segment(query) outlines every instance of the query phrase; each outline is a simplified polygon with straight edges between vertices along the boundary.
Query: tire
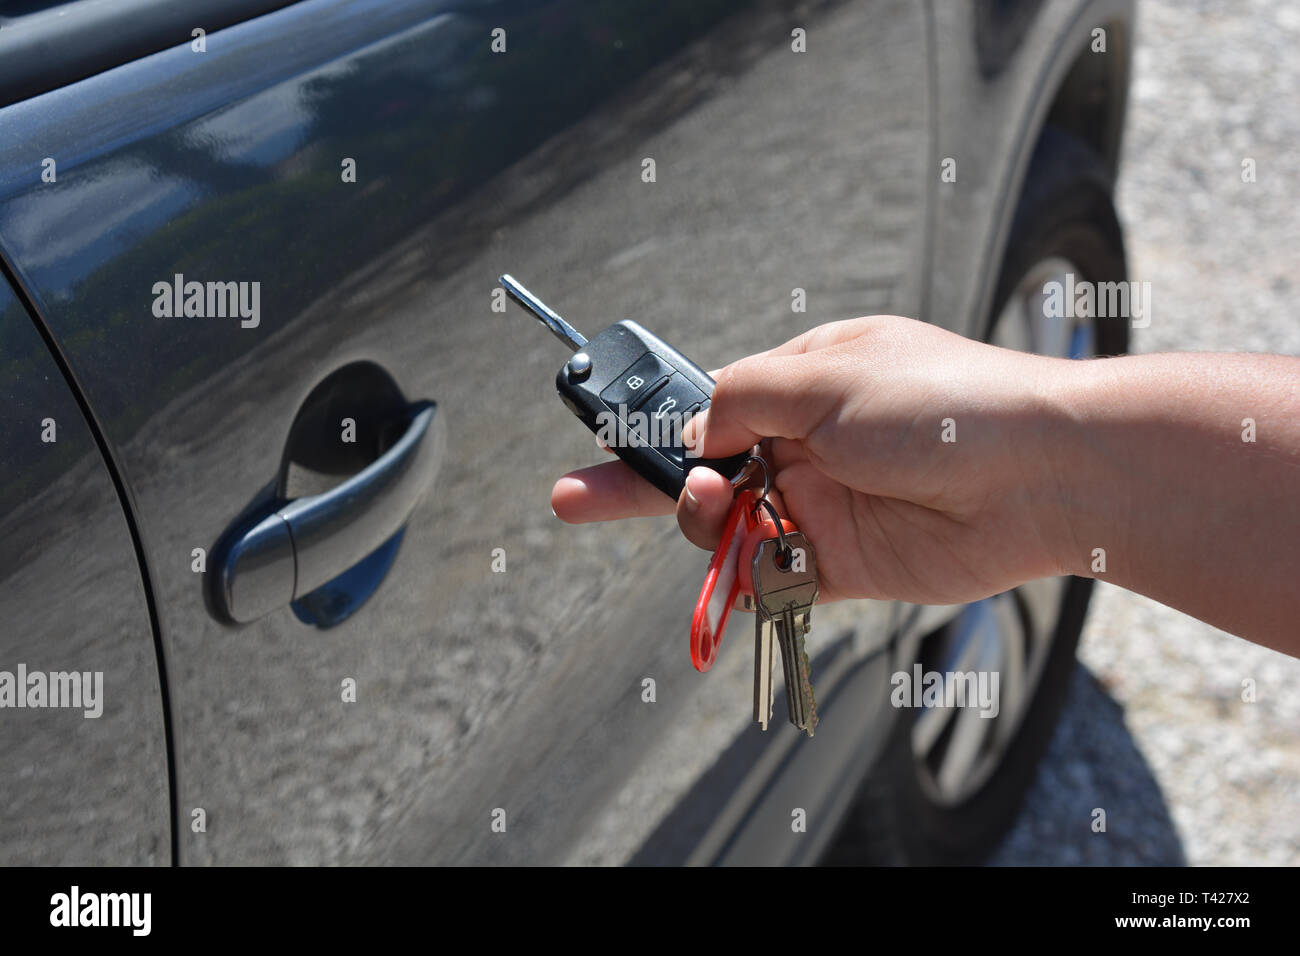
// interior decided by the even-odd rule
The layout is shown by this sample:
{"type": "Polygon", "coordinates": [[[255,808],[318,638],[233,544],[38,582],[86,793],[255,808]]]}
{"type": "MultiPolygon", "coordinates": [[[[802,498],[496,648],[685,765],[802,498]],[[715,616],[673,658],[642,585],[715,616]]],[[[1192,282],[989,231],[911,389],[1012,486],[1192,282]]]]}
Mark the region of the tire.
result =
{"type": "MultiPolygon", "coordinates": [[[[954,800],[937,799],[935,785],[917,754],[912,736],[919,711],[900,710],[882,755],[866,779],[845,822],[823,861],[831,865],[860,864],[968,865],[983,862],[1013,824],[1061,714],[1092,589],[1092,579],[1063,578],[1055,624],[1038,628],[1041,665],[1017,726],[987,763],[987,775],[973,783],[970,794],[954,800]]],[[[1026,186],[1016,211],[994,295],[994,306],[982,327],[988,341],[1013,295],[1038,263],[1058,259],[1076,266],[1082,278],[1094,282],[1127,280],[1122,233],[1111,199],[1111,185],[1101,158],[1086,145],[1062,131],[1048,127],[1034,150],[1026,186]]],[[[1128,346],[1128,327],[1125,319],[1091,319],[1092,353],[1103,355],[1121,354],[1128,346]]],[[[922,653],[952,636],[953,622],[921,641],[922,653]]],[[[1026,631],[1025,600],[1012,597],[1026,631]]],[[[910,668],[912,661],[897,661],[899,669],[910,668]]]]}

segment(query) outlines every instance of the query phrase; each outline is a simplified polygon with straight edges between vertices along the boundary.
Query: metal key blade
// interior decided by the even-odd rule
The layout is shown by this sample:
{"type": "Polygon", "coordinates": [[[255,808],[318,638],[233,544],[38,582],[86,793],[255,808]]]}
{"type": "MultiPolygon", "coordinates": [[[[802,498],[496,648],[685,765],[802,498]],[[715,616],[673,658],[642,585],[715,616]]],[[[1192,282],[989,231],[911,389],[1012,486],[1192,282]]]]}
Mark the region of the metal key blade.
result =
{"type": "Polygon", "coordinates": [[[804,635],[810,627],[811,611],[818,594],[815,553],[801,532],[793,531],[785,534],[785,545],[804,556],[801,563],[790,563],[788,554],[782,559],[782,541],[775,537],[759,543],[753,561],[753,574],[755,602],[759,615],[771,623],[782,657],[789,719],[794,726],[812,735],[818,722],[804,635]]]}
{"type": "Polygon", "coordinates": [[[818,721],[815,699],[810,678],[810,667],[807,654],[802,617],[787,609],[774,624],[782,656],[782,661],[785,678],[788,714],[792,724],[812,737],[818,721]]]}
{"type": "Polygon", "coordinates": [[[772,676],[775,641],[773,623],[758,612],[755,616],[756,627],[755,634],[754,718],[763,731],[767,730],[771,719],[774,695],[774,688],[772,676]]]}
{"type": "Polygon", "coordinates": [[[587,344],[588,340],[561,317],[510,275],[505,274],[499,277],[499,282],[514,301],[529,311],[558,338],[576,351],[583,349],[587,344]]]}

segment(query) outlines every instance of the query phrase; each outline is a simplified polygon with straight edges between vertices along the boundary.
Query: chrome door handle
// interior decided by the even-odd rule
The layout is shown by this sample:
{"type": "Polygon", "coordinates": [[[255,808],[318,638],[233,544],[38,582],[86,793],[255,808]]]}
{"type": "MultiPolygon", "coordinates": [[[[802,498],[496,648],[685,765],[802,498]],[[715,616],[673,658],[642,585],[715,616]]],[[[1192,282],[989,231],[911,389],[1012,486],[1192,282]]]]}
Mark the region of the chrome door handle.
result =
{"type": "Polygon", "coordinates": [[[234,540],[218,561],[216,596],[223,612],[238,623],[250,622],[309,593],[347,571],[386,542],[406,524],[418,500],[433,483],[445,445],[444,430],[434,402],[417,403],[404,434],[390,449],[360,472],[325,493],[289,501],[234,540]]]}

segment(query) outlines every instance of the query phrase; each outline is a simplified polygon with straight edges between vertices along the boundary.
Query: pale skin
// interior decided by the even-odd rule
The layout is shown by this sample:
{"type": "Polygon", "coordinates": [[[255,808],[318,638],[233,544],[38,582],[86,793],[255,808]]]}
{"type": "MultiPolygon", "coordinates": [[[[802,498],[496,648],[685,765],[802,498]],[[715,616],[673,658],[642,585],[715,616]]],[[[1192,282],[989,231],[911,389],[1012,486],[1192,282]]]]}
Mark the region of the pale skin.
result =
{"type": "MultiPolygon", "coordinates": [[[[688,425],[683,438],[707,458],[740,452],[762,440],[773,471],[774,501],[816,546],[822,599],[871,598],[946,605],[984,598],[1037,578],[1060,574],[1093,576],[1146,595],[1251,641],[1300,657],[1300,358],[1257,354],[1162,354],[1079,361],[1040,357],[981,344],[927,324],[894,316],[873,316],[819,326],[770,351],[740,359],[718,372],[711,408],[688,425]],[[1103,549],[1106,569],[1093,571],[1103,549]]],[[[696,467],[675,504],[617,460],[569,473],[552,490],[552,506],[560,519],[575,523],[675,513],[683,534],[700,548],[715,548],[734,493],[719,473],[696,467]]]]}

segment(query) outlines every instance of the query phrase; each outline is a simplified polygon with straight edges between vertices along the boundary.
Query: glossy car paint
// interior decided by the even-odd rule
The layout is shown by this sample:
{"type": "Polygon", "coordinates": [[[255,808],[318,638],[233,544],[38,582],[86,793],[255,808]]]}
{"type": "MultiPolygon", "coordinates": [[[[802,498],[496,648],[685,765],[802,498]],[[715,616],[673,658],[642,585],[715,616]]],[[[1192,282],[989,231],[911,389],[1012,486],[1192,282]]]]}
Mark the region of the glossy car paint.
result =
{"type": "Polygon", "coordinates": [[[170,860],[171,836],[164,715],[149,615],[127,524],[109,473],[74,396],[25,309],[7,285],[0,280],[0,673],[0,747],[3,781],[0,809],[0,858],[6,865],[165,864],[170,860]],[[54,708],[51,688],[20,679],[20,667],[28,672],[74,674],[82,706],[54,708]]]}
{"type": "MultiPolygon", "coordinates": [[[[306,2],[209,35],[206,54],[179,46],[0,110],[0,251],[90,405],[139,527],[146,581],[157,607],[174,730],[178,855],[182,862],[808,862],[825,843],[889,724],[886,642],[902,610],[874,603],[819,608],[810,644],[824,725],[808,745],[786,725],[764,736],[748,724],[749,641],[735,626],[709,675],[691,670],[685,637],[705,562],[663,518],[572,529],[548,514],[554,476],[602,456],[551,393],[563,350],[517,312],[493,310],[495,275],[511,271],[589,334],[622,317],[640,321],[708,368],[779,342],[816,323],[874,311],[919,315],[963,331],[971,326],[1035,132],[1094,15],[1081,5],[1045,5],[995,78],[979,75],[967,5],[881,0],[863,4],[306,2]],[[239,628],[213,615],[191,557],[269,499],[297,410],[319,381],[358,360],[378,363],[411,400],[436,400],[448,432],[436,486],[413,514],[387,580],[349,620],[322,631],[283,609],[239,628]],[[255,329],[234,318],[156,318],[153,287],[179,274],[201,281],[260,282],[262,309],[255,329]],[[942,189],[938,161],[952,154],[971,189],[942,189]],[[791,833],[790,807],[808,810],[809,833],[791,833]],[[506,30],[507,53],[490,52],[492,29],[506,30]],[[58,182],[41,182],[43,158],[57,160],[58,182]],[[808,53],[791,51],[793,29],[807,30],[808,53]],[[807,290],[808,312],[791,311],[793,289],[807,290]],[[339,175],[347,158],[356,160],[355,184],[339,175]]],[[[1123,19],[1124,4],[1094,8],[1123,19]]]]}

